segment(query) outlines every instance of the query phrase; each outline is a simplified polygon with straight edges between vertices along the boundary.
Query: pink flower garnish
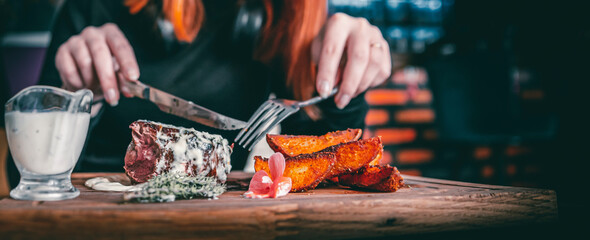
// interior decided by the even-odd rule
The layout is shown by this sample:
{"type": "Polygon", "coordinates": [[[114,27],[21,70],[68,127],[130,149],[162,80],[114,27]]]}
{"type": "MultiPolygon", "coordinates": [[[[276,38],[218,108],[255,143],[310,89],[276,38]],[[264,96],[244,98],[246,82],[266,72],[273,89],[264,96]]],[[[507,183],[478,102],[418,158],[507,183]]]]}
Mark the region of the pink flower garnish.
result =
{"type": "Polygon", "coordinates": [[[267,172],[263,170],[256,172],[250,182],[249,190],[243,194],[244,197],[249,198],[275,198],[287,195],[290,191],[292,187],[292,180],[288,177],[283,177],[285,166],[285,157],[280,153],[272,154],[268,162],[271,174],[270,177],[267,172]]]}

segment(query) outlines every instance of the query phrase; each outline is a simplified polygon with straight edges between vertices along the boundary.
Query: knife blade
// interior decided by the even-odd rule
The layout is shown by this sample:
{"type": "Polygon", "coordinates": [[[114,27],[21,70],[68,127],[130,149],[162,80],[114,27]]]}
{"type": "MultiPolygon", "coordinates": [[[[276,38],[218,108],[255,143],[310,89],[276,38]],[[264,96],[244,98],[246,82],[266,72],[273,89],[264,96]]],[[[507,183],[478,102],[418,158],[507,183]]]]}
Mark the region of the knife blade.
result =
{"type": "Polygon", "coordinates": [[[150,101],[158,106],[162,111],[211,127],[224,130],[235,130],[244,128],[246,126],[246,122],[231,118],[208,109],[186,100],[147,85],[138,81],[123,81],[123,86],[127,87],[134,96],[143,99],[150,101]]]}

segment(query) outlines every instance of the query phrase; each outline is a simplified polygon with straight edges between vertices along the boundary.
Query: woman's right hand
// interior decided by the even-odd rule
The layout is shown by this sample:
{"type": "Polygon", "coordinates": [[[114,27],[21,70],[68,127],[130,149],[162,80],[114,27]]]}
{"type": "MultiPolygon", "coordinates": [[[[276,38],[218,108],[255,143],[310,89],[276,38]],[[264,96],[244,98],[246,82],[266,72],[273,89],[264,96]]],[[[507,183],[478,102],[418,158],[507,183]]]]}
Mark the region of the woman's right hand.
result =
{"type": "Polygon", "coordinates": [[[129,97],[131,93],[124,87],[122,87],[122,81],[137,81],[139,77],[139,69],[133,49],[124,35],[116,25],[111,23],[107,23],[99,27],[86,27],[79,35],[75,35],[71,37],[63,44],[59,48],[56,55],[55,63],[63,83],[64,88],[70,90],[76,90],[84,88],[90,89],[98,97],[104,96],[105,100],[112,106],[117,106],[120,92],[129,97]]]}

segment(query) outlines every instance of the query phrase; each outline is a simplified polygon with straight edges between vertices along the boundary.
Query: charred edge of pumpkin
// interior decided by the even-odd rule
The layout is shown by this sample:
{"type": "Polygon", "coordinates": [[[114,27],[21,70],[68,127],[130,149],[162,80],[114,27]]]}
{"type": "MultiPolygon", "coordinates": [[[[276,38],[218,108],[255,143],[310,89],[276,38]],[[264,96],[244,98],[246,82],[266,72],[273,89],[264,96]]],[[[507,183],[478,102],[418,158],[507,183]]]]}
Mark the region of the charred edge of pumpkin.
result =
{"type": "Polygon", "coordinates": [[[393,173],[379,183],[366,187],[368,189],[384,192],[394,192],[398,190],[404,185],[404,181],[403,178],[400,173],[395,166],[393,172],[393,173]]]}
{"type": "MultiPolygon", "coordinates": [[[[329,147],[326,148],[318,152],[330,152],[336,154],[337,154],[339,148],[341,148],[350,145],[362,146],[362,145],[370,143],[374,143],[378,146],[377,151],[372,158],[371,158],[366,162],[359,167],[357,168],[349,168],[343,169],[339,172],[330,175],[328,178],[331,178],[341,176],[347,174],[353,173],[357,171],[363,167],[369,164],[381,150],[379,150],[383,148],[382,145],[381,137],[379,135],[378,137],[374,137],[369,139],[365,139],[354,141],[339,144],[329,147]]],[[[335,160],[338,161],[338,159],[335,160]]]]}
{"type": "Polygon", "coordinates": [[[338,183],[345,186],[350,186],[366,188],[380,183],[387,180],[389,178],[397,172],[396,168],[389,165],[382,166],[365,166],[361,167],[358,171],[351,173],[340,175],[338,183]],[[391,170],[392,171],[388,174],[378,182],[370,185],[360,184],[360,182],[357,182],[355,178],[360,177],[366,173],[369,174],[368,172],[370,168],[378,168],[380,171],[372,174],[379,174],[383,171],[391,170]]]}
{"type": "Polygon", "coordinates": [[[394,175],[395,176],[397,180],[398,188],[405,186],[405,182],[401,173],[397,168],[398,167],[394,167],[392,175],[394,175]]]}
{"type": "Polygon", "coordinates": [[[378,168],[380,172],[381,171],[385,169],[392,169],[392,173],[396,171],[395,169],[396,168],[389,165],[368,165],[364,166],[356,172],[352,174],[364,174],[364,173],[369,171],[370,168],[378,168]]]}
{"type": "Polygon", "coordinates": [[[336,137],[349,135],[350,132],[354,134],[353,138],[343,143],[347,143],[357,141],[362,137],[362,129],[353,129],[349,128],[345,130],[340,130],[329,132],[323,135],[318,136],[312,135],[292,135],[270,134],[266,134],[266,139],[267,143],[271,149],[275,152],[279,152],[285,155],[290,157],[294,157],[287,152],[283,147],[273,140],[272,136],[281,136],[286,139],[295,138],[314,138],[318,139],[325,138],[328,136],[332,136],[336,137]]]}
{"type": "Polygon", "coordinates": [[[266,139],[267,143],[271,149],[275,152],[279,152],[283,154],[284,155],[286,155],[285,151],[274,142],[271,137],[273,135],[269,134],[266,134],[266,139]]]}
{"type": "Polygon", "coordinates": [[[344,186],[350,187],[352,189],[365,191],[378,192],[395,192],[404,186],[402,180],[401,182],[396,178],[392,179],[392,175],[391,177],[386,178],[382,181],[376,184],[368,186],[341,184],[344,186]],[[391,181],[395,182],[392,184],[388,182],[393,182],[391,181]]]}
{"type": "Polygon", "coordinates": [[[359,140],[342,143],[328,147],[322,150],[318,151],[319,152],[331,152],[336,153],[338,149],[347,145],[360,145],[372,142],[374,142],[378,145],[382,145],[381,138],[379,135],[378,137],[374,137],[372,138],[359,140]]]}

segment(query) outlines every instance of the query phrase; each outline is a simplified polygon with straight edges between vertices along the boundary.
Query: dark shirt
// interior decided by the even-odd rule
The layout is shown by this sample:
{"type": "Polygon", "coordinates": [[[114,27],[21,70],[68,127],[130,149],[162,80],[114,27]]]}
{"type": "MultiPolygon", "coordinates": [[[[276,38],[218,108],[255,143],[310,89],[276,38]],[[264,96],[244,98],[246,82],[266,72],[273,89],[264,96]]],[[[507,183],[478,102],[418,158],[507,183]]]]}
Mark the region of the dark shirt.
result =
{"type": "MultiPolygon", "coordinates": [[[[100,26],[109,22],[117,24],[133,47],[141,73],[140,81],[178,96],[230,117],[246,121],[262,102],[268,99],[270,93],[274,92],[278,98],[293,98],[291,92],[285,85],[285,74],[279,64],[266,64],[247,58],[236,56],[230,40],[230,35],[237,10],[235,1],[204,0],[206,15],[204,24],[195,40],[189,44],[174,43],[172,47],[164,41],[155,23],[141,14],[130,15],[127,8],[123,6],[121,0],[79,0],[66,2],[56,21],[51,42],[43,70],[40,84],[62,86],[54,61],[57,48],[70,37],[80,33],[86,26],[100,26]]],[[[232,142],[239,131],[224,131],[211,128],[162,112],[152,103],[140,99],[122,97],[116,107],[104,105],[99,116],[92,120],[86,146],[78,165],[75,171],[122,171],[123,161],[127,147],[131,140],[129,124],[139,119],[145,119],[199,130],[221,135],[232,142]]],[[[318,104],[324,116],[321,120],[313,121],[302,111],[285,120],[282,125],[282,134],[310,134],[319,135],[331,131],[349,128],[364,128],[364,117],[368,107],[362,95],[351,101],[348,107],[342,110],[337,109],[332,98],[318,104]]],[[[233,170],[243,169],[248,152],[236,145],[232,157],[233,170]]]]}

